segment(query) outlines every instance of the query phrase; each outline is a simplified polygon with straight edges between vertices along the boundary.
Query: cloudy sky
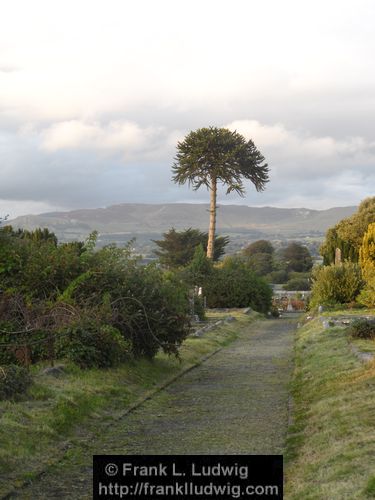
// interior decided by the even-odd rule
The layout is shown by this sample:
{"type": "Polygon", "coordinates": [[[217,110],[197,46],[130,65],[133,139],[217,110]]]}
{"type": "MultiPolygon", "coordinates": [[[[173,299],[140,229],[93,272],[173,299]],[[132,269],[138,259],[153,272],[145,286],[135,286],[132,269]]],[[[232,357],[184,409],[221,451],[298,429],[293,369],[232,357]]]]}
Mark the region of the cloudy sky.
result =
{"type": "Polygon", "coordinates": [[[357,204],[364,197],[374,195],[375,177],[375,6],[372,0],[231,0],[104,0],[14,0],[2,3],[0,22],[0,215],[16,215],[82,207],[96,207],[125,202],[203,202],[209,200],[206,190],[195,192],[171,183],[171,171],[176,145],[190,130],[211,125],[229,127],[252,139],[269,162],[271,180],[265,192],[259,193],[249,184],[245,198],[220,195],[220,202],[263,206],[324,208],[357,204]]]}

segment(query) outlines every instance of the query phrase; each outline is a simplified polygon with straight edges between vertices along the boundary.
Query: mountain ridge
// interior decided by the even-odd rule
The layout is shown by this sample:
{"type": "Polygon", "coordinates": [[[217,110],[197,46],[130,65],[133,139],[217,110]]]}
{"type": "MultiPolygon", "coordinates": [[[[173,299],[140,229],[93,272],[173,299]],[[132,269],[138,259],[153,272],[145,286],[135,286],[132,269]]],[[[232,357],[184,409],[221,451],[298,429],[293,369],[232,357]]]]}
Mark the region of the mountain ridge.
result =
{"type": "MultiPolygon", "coordinates": [[[[162,234],[173,227],[178,231],[192,227],[207,231],[209,219],[208,204],[173,203],[163,204],[121,203],[107,207],[48,212],[43,214],[21,216],[6,222],[16,228],[22,228],[32,230],[38,227],[46,227],[55,233],[61,241],[83,240],[94,230],[99,231],[99,244],[115,243],[122,244],[135,236],[140,247],[149,251],[152,239],[158,239],[162,234]]],[[[303,239],[312,238],[321,241],[327,229],[356,211],[357,207],[353,206],[331,208],[323,210],[300,208],[256,207],[244,205],[218,205],[217,233],[229,235],[235,248],[240,248],[244,243],[263,238],[273,240],[303,239]]]]}

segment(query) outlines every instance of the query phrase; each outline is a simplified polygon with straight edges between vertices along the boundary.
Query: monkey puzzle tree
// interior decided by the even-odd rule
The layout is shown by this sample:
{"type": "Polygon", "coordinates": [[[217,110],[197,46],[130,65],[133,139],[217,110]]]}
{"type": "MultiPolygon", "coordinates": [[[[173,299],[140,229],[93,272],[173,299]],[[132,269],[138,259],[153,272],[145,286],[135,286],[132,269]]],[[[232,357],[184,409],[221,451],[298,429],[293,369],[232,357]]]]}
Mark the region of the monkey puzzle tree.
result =
{"type": "Polygon", "coordinates": [[[207,250],[207,256],[212,259],[214,254],[214,245],[216,225],[216,211],[217,189],[218,182],[227,186],[227,194],[233,191],[237,192],[240,196],[244,196],[245,192],[243,180],[250,180],[254,185],[257,191],[262,191],[269,180],[268,173],[268,166],[264,158],[251,140],[247,140],[241,135],[224,128],[210,127],[190,132],[183,141],[178,143],[175,162],[172,168],[174,174],[172,180],[180,185],[187,182],[197,191],[203,184],[210,192],[210,219],[207,250]]]}

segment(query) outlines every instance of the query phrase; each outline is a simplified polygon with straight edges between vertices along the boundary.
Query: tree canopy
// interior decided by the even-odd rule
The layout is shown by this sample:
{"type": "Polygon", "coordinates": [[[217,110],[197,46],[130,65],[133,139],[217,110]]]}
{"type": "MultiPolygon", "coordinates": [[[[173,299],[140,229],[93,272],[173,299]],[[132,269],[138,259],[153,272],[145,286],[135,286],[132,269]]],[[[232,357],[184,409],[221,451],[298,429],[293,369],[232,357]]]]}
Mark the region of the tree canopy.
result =
{"type": "Polygon", "coordinates": [[[310,271],[313,265],[313,262],[309,250],[304,246],[296,242],[290,242],[287,247],[283,248],[280,252],[280,256],[284,264],[287,271],[303,272],[310,271]]]}
{"type": "Polygon", "coordinates": [[[272,254],[268,253],[257,253],[252,255],[248,259],[248,265],[256,274],[260,276],[264,276],[272,272],[274,267],[273,262],[272,254]]]}
{"type": "Polygon", "coordinates": [[[210,192],[210,217],[209,236],[207,248],[207,256],[212,259],[214,255],[214,249],[216,222],[216,207],[217,185],[221,184],[227,187],[227,194],[233,191],[243,197],[245,193],[244,180],[250,180],[258,191],[262,191],[269,180],[268,173],[268,166],[263,156],[251,140],[247,140],[240,134],[224,128],[210,127],[190,132],[177,146],[177,152],[172,169],[173,173],[173,181],[179,184],[188,183],[195,191],[204,185],[210,192]]]}
{"type": "Polygon", "coordinates": [[[261,253],[273,254],[274,252],[274,248],[270,241],[266,240],[258,240],[250,244],[243,250],[243,254],[246,256],[250,256],[261,253]]]}
{"type": "Polygon", "coordinates": [[[321,247],[320,252],[323,257],[325,266],[335,261],[335,253],[337,247],[341,250],[342,260],[349,260],[353,262],[358,262],[359,256],[359,250],[362,244],[363,237],[369,225],[375,222],[375,197],[370,197],[363,200],[360,204],[356,213],[342,220],[327,231],[325,241],[321,247]]]}
{"type": "MultiPolygon", "coordinates": [[[[175,268],[188,265],[193,258],[196,249],[200,244],[207,252],[208,233],[192,228],[181,231],[177,231],[173,228],[163,234],[163,240],[153,240],[159,248],[153,251],[159,258],[160,263],[166,267],[171,268],[175,268]]],[[[217,236],[215,239],[215,249],[213,259],[216,262],[225,252],[225,248],[229,241],[229,237],[225,236],[217,236]]]]}

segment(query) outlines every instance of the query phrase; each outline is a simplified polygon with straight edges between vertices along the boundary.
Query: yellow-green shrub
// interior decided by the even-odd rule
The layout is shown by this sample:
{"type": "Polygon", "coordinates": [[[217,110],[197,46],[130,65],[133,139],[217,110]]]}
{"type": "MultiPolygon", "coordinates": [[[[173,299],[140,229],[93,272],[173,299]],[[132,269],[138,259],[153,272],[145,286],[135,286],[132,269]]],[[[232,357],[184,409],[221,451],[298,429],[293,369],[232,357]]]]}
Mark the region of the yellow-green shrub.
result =
{"type": "Polygon", "coordinates": [[[375,222],[369,225],[363,238],[362,245],[360,248],[360,263],[363,277],[366,283],[363,290],[358,298],[359,302],[369,307],[375,307],[375,222]]]}
{"type": "Polygon", "coordinates": [[[342,304],[351,302],[356,299],[361,290],[363,283],[361,277],[361,273],[359,265],[351,262],[345,262],[340,265],[336,265],[322,266],[316,269],[313,273],[313,281],[311,306],[342,304]]]}

